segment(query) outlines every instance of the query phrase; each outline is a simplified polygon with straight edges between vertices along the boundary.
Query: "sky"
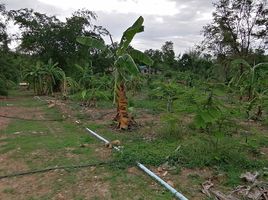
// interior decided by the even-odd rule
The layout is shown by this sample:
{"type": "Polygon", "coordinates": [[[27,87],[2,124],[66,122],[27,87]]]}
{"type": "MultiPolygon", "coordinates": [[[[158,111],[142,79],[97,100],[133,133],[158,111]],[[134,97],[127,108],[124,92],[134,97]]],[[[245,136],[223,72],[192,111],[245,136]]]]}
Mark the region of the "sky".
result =
{"type": "Polygon", "coordinates": [[[163,44],[167,41],[172,41],[174,44],[174,49],[177,55],[191,49],[197,44],[202,41],[202,27],[211,22],[213,9],[212,0],[2,0],[0,1],[6,5],[7,10],[25,8],[32,8],[36,11],[50,15],[55,15],[62,20],[71,15],[72,12],[81,8],[85,8],[95,12],[98,17],[94,24],[103,26],[110,31],[115,41],[119,41],[124,30],[133,24],[133,23],[141,14],[144,18],[145,32],[139,33],[133,40],[132,45],[136,48],[141,50],[152,49],[160,49],[163,44]]]}

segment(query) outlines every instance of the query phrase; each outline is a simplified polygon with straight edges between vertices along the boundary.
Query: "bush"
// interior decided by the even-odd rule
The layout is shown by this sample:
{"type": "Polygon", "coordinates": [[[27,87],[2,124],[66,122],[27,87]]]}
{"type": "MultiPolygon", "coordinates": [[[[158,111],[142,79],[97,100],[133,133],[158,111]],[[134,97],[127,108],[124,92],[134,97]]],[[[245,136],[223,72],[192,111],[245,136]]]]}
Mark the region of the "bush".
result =
{"type": "Polygon", "coordinates": [[[215,167],[219,169],[227,171],[237,169],[243,170],[244,169],[251,169],[265,167],[266,163],[262,160],[255,160],[251,159],[247,156],[247,152],[251,149],[242,145],[236,139],[229,137],[222,138],[218,143],[216,138],[210,137],[210,139],[202,139],[198,138],[194,139],[187,143],[184,143],[179,150],[173,153],[168,159],[170,164],[178,164],[187,167],[215,167]]]}
{"type": "Polygon", "coordinates": [[[161,130],[160,133],[159,132],[161,138],[172,139],[178,139],[182,137],[183,132],[183,128],[182,123],[177,114],[173,114],[169,113],[170,114],[166,114],[161,117],[161,121],[163,125],[161,130]]]}
{"type": "Polygon", "coordinates": [[[0,96],[8,96],[8,91],[6,81],[4,80],[5,79],[0,77],[0,96]]]}
{"type": "Polygon", "coordinates": [[[159,166],[159,165],[164,163],[170,154],[177,146],[177,142],[173,140],[166,140],[163,139],[159,140],[155,140],[150,142],[142,140],[138,141],[135,141],[135,145],[134,145],[130,143],[127,144],[122,152],[118,152],[115,156],[116,160],[120,163],[121,167],[125,167],[135,165],[137,161],[147,165],[159,166]]]}

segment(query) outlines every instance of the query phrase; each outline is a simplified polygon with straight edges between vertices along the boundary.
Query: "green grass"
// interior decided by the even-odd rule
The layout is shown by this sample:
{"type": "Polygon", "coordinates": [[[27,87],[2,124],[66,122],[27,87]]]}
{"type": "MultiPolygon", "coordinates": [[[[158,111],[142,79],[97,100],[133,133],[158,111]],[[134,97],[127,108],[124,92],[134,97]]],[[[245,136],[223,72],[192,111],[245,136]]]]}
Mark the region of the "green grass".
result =
{"type": "Polygon", "coordinates": [[[107,176],[105,180],[111,182],[111,186],[112,196],[113,199],[122,199],[122,200],[128,197],[131,199],[147,200],[153,199],[151,200],[157,199],[155,200],[168,199],[172,199],[172,195],[169,192],[162,188],[152,189],[153,188],[148,188],[148,185],[150,185],[152,181],[151,179],[146,179],[146,181],[141,181],[141,177],[130,174],[128,174],[125,170],[123,174],[121,170],[115,169],[113,168],[111,172],[113,174],[112,175],[108,177],[107,176]],[[124,183],[124,185],[118,185],[118,183],[124,183]],[[130,188],[127,191],[126,188],[130,188]],[[135,197],[132,195],[135,194],[135,197]]]}
{"type": "Polygon", "coordinates": [[[138,140],[133,140],[125,145],[122,153],[117,153],[116,155],[116,159],[118,159],[122,165],[125,164],[125,166],[134,165],[135,165],[136,161],[138,161],[144,164],[157,166],[164,163],[165,161],[172,151],[174,151],[179,144],[179,141],[165,140],[164,139],[151,141],[150,142],[145,140],[137,139],[138,140]]]}
{"type": "MultiPolygon", "coordinates": [[[[69,165],[93,162],[101,160],[95,152],[95,148],[104,146],[99,141],[89,135],[84,129],[69,121],[38,121],[16,120],[14,118],[5,130],[0,131],[1,136],[5,136],[0,140],[0,153],[3,155],[9,155],[9,159],[21,163],[31,169],[37,169],[59,165],[69,165]],[[80,147],[80,144],[86,144],[94,145],[91,147],[80,147]],[[72,155],[70,158],[68,154],[72,155]]],[[[118,166],[108,167],[106,166],[96,170],[96,176],[101,176],[106,183],[110,186],[112,199],[126,199],[126,196],[130,196],[134,193],[138,199],[171,199],[171,195],[161,187],[152,188],[150,185],[152,180],[145,176],[129,175],[125,169],[118,168],[118,166]],[[102,174],[106,174],[103,178],[102,174]]],[[[71,170],[60,172],[56,172],[55,181],[49,185],[50,189],[46,194],[38,195],[26,195],[24,199],[53,199],[61,191],[68,190],[68,191],[78,187],[78,183],[84,180],[86,176],[90,177],[94,176],[86,170],[71,170]],[[56,173],[64,173],[63,177],[56,173]]],[[[42,102],[14,92],[13,95],[20,96],[19,102],[12,100],[12,104],[17,107],[23,108],[38,107],[46,119],[57,118],[61,117],[61,113],[55,108],[47,108],[47,105],[42,102]]],[[[134,135],[130,138],[123,132],[118,134],[105,126],[96,124],[89,122],[86,126],[90,127],[111,140],[120,138],[119,139],[125,142],[132,141],[132,145],[139,138],[141,133],[134,135]]],[[[71,198],[76,199],[83,199],[87,196],[74,192],[71,198]]],[[[7,188],[3,192],[11,195],[18,192],[11,188],[7,188]]],[[[32,176],[38,176],[40,180],[46,179],[45,174],[38,174],[32,176]]],[[[1,175],[13,172],[8,169],[2,169],[1,175]]],[[[96,193],[95,199],[102,199],[96,193]]],[[[11,103],[8,100],[4,103],[11,103]]]]}
{"type": "MultiPolygon", "coordinates": [[[[244,109],[236,99],[225,98],[226,91],[220,88],[216,88],[217,97],[224,105],[225,120],[222,124],[222,135],[217,135],[218,126],[215,122],[212,127],[211,136],[203,129],[197,129],[193,121],[197,110],[197,104],[202,104],[208,96],[204,88],[182,88],[182,94],[174,103],[174,113],[167,113],[164,100],[158,99],[150,99],[146,87],[142,93],[130,99],[129,105],[138,109],[137,115],[144,113],[161,116],[160,122],[148,123],[134,131],[118,131],[111,128],[110,121],[99,124],[90,120],[86,114],[80,112],[81,107],[77,101],[66,103],[75,112],[75,116],[79,118],[85,126],[95,131],[110,141],[119,139],[124,147],[122,153],[114,152],[110,158],[119,161],[112,166],[106,166],[96,170],[96,176],[101,176],[103,181],[109,185],[112,199],[124,199],[135,192],[137,199],[172,199],[171,195],[160,187],[151,187],[151,179],[143,175],[135,175],[127,173],[127,168],[134,166],[137,160],[147,166],[157,167],[166,162],[176,168],[174,175],[178,175],[183,168],[207,168],[217,174],[223,174],[227,177],[221,184],[225,187],[233,187],[241,184],[240,173],[247,171],[259,171],[268,165],[267,157],[261,154],[260,149],[268,146],[267,128],[263,127],[246,125],[244,109]],[[149,129],[153,129],[155,134],[151,135],[149,129]]],[[[92,162],[101,160],[95,150],[103,147],[102,142],[87,133],[84,129],[69,121],[34,121],[12,120],[9,126],[0,133],[3,137],[0,141],[0,154],[10,153],[10,159],[25,163],[31,169],[41,168],[49,166],[74,164],[92,162]],[[79,146],[86,143],[93,146],[85,148],[79,146]]],[[[11,91],[11,95],[20,99],[1,101],[1,106],[9,105],[26,108],[37,107],[42,111],[45,119],[58,119],[63,116],[57,108],[48,108],[46,103],[33,99],[30,92],[26,92],[26,96],[16,91],[11,91]]],[[[76,183],[91,175],[87,170],[83,176],[77,174],[84,170],[69,170],[60,182],[55,181],[52,185],[53,189],[47,194],[37,198],[33,196],[28,199],[52,199],[60,190],[69,190],[78,185],[76,183]]],[[[188,178],[193,185],[199,185],[205,180],[200,176],[191,174],[188,178]]],[[[98,105],[103,109],[109,109],[113,105],[106,101],[100,101],[98,105]]],[[[76,193],[71,197],[75,199],[84,199],[85,195],[76,193]]],[[[182,192],[188,193],[187,188],[179,187],[182,192]]],[[[97,194],[93,199],[101,199],[97,194]]],[[[2,175],[6,170],[1,170],[2,175]]]]}

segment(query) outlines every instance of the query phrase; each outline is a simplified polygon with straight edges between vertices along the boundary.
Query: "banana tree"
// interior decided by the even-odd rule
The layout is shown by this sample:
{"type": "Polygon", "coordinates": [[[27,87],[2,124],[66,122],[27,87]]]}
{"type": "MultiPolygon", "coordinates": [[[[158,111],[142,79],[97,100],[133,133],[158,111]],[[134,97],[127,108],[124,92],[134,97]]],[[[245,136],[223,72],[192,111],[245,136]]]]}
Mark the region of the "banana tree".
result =
{"type": "Polygon", "coordinates": [[[40,95],[42,95],[44,93],[43,84],[43,80],[44,72],[42,66],[43,65],[39,62],[37,62],[37,64],[32,66],[24,71],[23,74],[23,79],[27,80],[33,87],[35,94],[40,95]]]}
{"type": "Polygon", "coordinates": [[[244,95],[247,95],[246,111],[247,115],[248,118],[252,118],[257,120],[261,118],[262,117],[264,101],[266,101],[267,97],[267,93],[268,81],[267,83],[268,75],[268,63],[260,63],[254,66],[250,66],[245,60],[241,59],[238,59],[232,62],[234,66],[240,66],[242,63],[246,68],[241,75],[240,75],[239,71],[236,71],[236,73],[229,83],[229,86],[232,87],[240,92],[240,98],[241,100],[244,95]],[[250,114],[253,110],[257,110],[254,114],[250,114]]]}
{"type": "Polygon", "coordinates": [[[79,76],[80,78],[78,82],[81,87],[89,89],[92,85],[92,80],[94,77],[92,66],[92,63],[90,62],[88,63],[86,63],[85,66],[81,66],[77,64],[75,64],[76,67],[79,72],[79,76]]]}
{"type": "Polygon", "coordinates": [[[82,44],[102,51],[106,51],[108,55],[113,58],[113,64],[115,80],[114,89],[114,99],[117,104],[117,113],[114,119],[117,121],[117,129],[127,129],[131,127],[134,123],[133,119],[129,116],[127,108],[128,102],[126,94],[126,82],[130,81],[132,77],[139,75],[139,70],[137,66],[134,61],[134,59],[139,61],[149,66],[151,66],[153,63],[152,59],[139,50],[133,49],[128,48],[131,42],[136,34],[144,31],[144,27],[143,24],[144,20],[141,16],[134,22],[135,23],[131,26],[124,32],[116,51],[112,52],[105,44],[103,40],[91,37],[78,37],[77,41],[82,44]]]}
{"type": "Polygon", "coordinates": [[[250,101],[255,98],[255,94],[256,92],[260,92],[267,87],[267,80],[266,82],[268,75],[268,63],[260,63],[254,66],[250,66],[250,64],[244,60],[242,59],[237,59],[232,62],[234,76],[229,83],[229,86],[233,87],[238,90],[240,91],[240,99],[242,99],[242,96],[246,94],[248,99],[248,101],[250,101]],[[240,65],[246,66],[245,67],[245,69],[241,74],[239,70],[238,71],[240,65]]]}
{"type": "Polygon", "coordinates": [[[57,66],[59,64],[57,63],[53,63],[51,59],[50,59],[47,64],[43,64],[39,62],[35,65],[28,69],[24,71],[24,79],[28,81],[32,86],[33,84],[34,92],[38,95],[49,95],[53,94],[53,87],[55,86],[57,81],[61,83],[66,79],[65,74],[63,70],[57,66]]]}
{"type": "Polygon", "coordinates": [[[44,73],[43,80],[45,84],[45,94],[48,95],[53,95],[53,88],[56,84],[56,81],[63,83],[65,79],[65,72],[59,67],[58,66],[58,62],[54,63],[53,63],[52,59],[49,59],[48,63],[44,65],[42,70],[43,70],[44,73]]]}

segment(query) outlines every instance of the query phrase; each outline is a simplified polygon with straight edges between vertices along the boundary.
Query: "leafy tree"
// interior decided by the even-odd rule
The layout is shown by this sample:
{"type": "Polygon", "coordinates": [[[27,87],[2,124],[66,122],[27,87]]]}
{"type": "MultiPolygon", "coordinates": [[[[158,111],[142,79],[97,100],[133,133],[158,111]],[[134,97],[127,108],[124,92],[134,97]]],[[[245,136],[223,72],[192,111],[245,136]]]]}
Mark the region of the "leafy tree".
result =
{"type": "Polygon", "coordinates": [[[0,95],[4,95],[7,96],[9,87],[14,85],[14,82],[17,82],[19,77],[18,67],[19,65],[17,61],[18,61],[18,57],[15,52],[10,52],[8,46],[10,39],[7,33],[7,25],[8,21],[7,16],[7,12],[5,6],[2,4],[0,4],[0,95]]]}
{"type": "Polygon", "coordinates": [[[136,34],[144,31],[143,22],[144,21],[143,17],[139,17],[132,26],[127,29],[124,33],[118,46],[115,53],[114,53],[105,45],[103,40],[98,39],[91,37],[81,37],[77,38],[77,41],[82,44],[95,48],[99,50],[108,52],[109,56],[113,57],[114,63],[113,62],[115,81],[114,89],[115,93],[115,99],[117,103],[117,113],[115,119],[118,123],[117,128],[122,129],[128,129],[133,123],[133,119],[129,115],[127,109],[128,102],[126,95],[126,82],[130,80],[133,76],[137,76],[139,72],[138,68],[133,59],[139,60],[144,63],[150,66],[154,63],[150,58],[140,51],[132,49],[128,53],[128,48],[131,42],[136,34]]]}
{"type": "MultiPolygon", "coordinates": [[[[73,73],[73,65],[88,55],[88,50],[83,46],[76,42],[76,38],[81,35],[101,37],[99,36],[103,33],[100,28],[95,30],[92,21],[96,19],[96,14],[88,10],[79,10],[74,12],[70,18],[66,18],[66,22],[62,22],[55,16],[49,16],[35,11],[31,9],[22,9],[18,10],[13,10],[9,11],[10,18],[14,20],[15,24],[18,24],[21,31],[21,36],[19,48],[20,52],[32,55],[44,62],[45,62],[51,58],[59,63],[59,65],[63,68],[65,72],[73,73]]],[[[83,61],[83,63],[90,61],[88,59],[83,61]]]]}
{"type": "Polygon", "coordinates": [[[210,70],[213,65],[213,63],[210,55],[208,54],[201,54],[201,52],[196,50],[191,50],[191,51],[184,53],[180,59],[179,58],[179,63],[180,67],[183,71],[187,71],[188,70],[192,72],[203,76],[204,77],[208,75],[208,71],[210,70]]]}
{"type": "Polygon", "coordinates": [[[144,52],[147,56],[151,57],[152,61],[153,59],[154,61],[153,67],[155,68],[159,68],[160,66],[160,69],[163,65],[163,55],[162,51],[157,49],[158,50],[148,49],[150,50],[145,50],[145,52],[144,52]]]}
{"type": "Polygon", "coordinates": [[[237,56],[245,58],[250,54],[256,49],[260,49],[267,48],[268,24],[267,17],[268,19],[268,15],[267,0],[220,0],[216,3],[213,3],[216,9],[213,15],[213,19],[212,23],[205,26],[203,31],[204,33],[205,39],[204,43],[208,49],[218,56],[222,55],[237,56]]]}
{"type": "Polygon", "coordinates": [[[173,46],[173,42],[169,41],[166,41],[164,45],[161,47],[162,51],[162,57],[164,64],[171,68],[175,68],[175,54],[173,46]]]}
{"type": "Polygon", "coordinates": [[[159,97],[157,98],[164,99],[166,102],[166,108],[167,112],[173,112],[173,105],[174,101],[178,99],[179,95],[180,94],[182,93],[180,88],[178,86],[174,81],[169,81],[171,82],[163,83],[165,82],[160,82],[156,85],[159,85],[152,91],[154,94],[154,96],[159,97]]]}
{"type": "Polygon", "coordinates": [[[0,95],[8,96],[8,87],[7,83],[8,79],[7,77],[11,75],[10,72],[10,64],[9,64],[7,59],[8,43],[8,35],[6,31],[6,23],[5,19],[6,11],[5,6],[2,4],[0,4],[0,95]]]}
{"type": "Polygon", "coordinates": [[[7,32],[6,31],[6,15],[7,15],[5,6],[3,5],[5,4],[0,4],[0,50],[3,51],[8,51],[8,45],[9,41],[7,32]]]}

